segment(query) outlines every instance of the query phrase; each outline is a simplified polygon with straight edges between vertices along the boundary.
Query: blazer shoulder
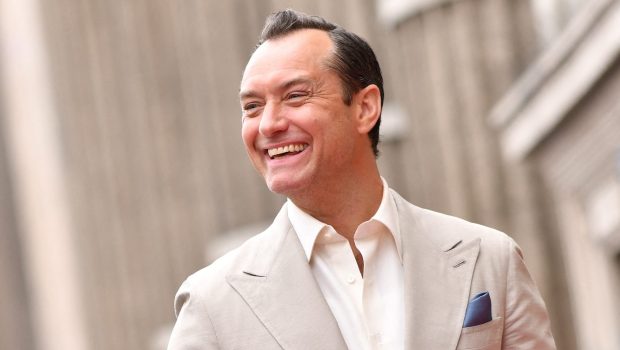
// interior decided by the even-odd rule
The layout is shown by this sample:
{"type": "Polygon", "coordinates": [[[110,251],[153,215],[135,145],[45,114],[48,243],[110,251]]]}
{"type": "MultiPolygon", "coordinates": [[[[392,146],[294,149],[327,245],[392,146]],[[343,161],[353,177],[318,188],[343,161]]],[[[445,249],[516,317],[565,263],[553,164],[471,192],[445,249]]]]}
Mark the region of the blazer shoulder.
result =
{"type": "Polygon", "coordinates": [[[400,215],[404,215],[417,233],[424,235],[436,245],[443,250],[447,250],[457,242],[461,241],[468,242],[476,239],[480,239],[482,248],[505,248],[503,250],[516,245],[513,239],[505,233],[493,228],[471,222],[461,218],[446,214],[441,213],[415,206],[396,194],[395,198],[398,210],[400,215]]]}
{"type": "Polygon", "coordinates": [[[262,247],[269,245],[272,238],[268,229],[246,240],[243,244],[220,257],[201,269],[193,273],[187,278],[185,283],[192,285],[203,286],[207,286],[210,284],[220,285],[228,274],[243,270],[243,268],[251,263],[261,251],[262,247]]]}
{"type": "Polygon", "coordinates": [[[492,244],[505,244],[513,241],[513,239],[505,233],[494,228],[471,222],[461,218],[441,213],[435,212],[427,209],[417,208],[424,212],[423,217],[427,224],[437,227],[442,227],[446,235],[452,235],[452,234],[467,238],[480,238],[484,242],[486,241],[492,244]]]}
{"type": "Polygon", "coordinates": [[[174,307],[175,313],[178,317],[183,308],[194,307],[198,307],[202,309],[206,309],[206,305],[217,305],[229,301],[232,295],[232,290],[228,287],[227,276],[242,271],[244,267],[251,261],[252,255],[256,255],[260,251],[260,247],[266,244],[264,241],[268,238],[269,232],[264,231],[249,239],[240,246],[217,259],[210,264],[195,272],[188,276],[183,282],[177,291],[174,302],[174,307]]]}
{"type": "Polygon", "coordinates": [[[203,293],[207,292],[212,293],[221,290],[221,286],[226,283],[226,279],[228,275],[242,272],[248,270],[255,271],[265,270],[271,263],[269,257],[275,256],[275,252],[278,250],[290,228],[285,204],[282,208],[272,223],[268,228],[247,240],[241,245],[220,257],[207,266],[191,274],[184,282],[180,290],[183,290],[203,293]]]}

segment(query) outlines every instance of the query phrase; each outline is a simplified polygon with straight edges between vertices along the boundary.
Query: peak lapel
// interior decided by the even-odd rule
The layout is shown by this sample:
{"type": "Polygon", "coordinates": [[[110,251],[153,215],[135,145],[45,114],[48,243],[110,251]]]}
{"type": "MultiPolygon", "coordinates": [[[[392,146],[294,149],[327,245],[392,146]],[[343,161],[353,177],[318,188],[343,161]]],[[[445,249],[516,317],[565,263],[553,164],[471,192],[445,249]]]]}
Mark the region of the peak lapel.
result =
{"type": "Polygon", "coordinates": [[[452,349],[456,348],[462,328],[465,313],[468,301],[473,271],[479,250],[479,238],[454,249],[454,251],[431,254],[427,252],[416,250],[414,254],[405,259],[405,279],[406,323],[407,334],[406,341],[406,348],[427,349],[435,348],[440,349],[452,349]]]}
{"type": "Polygon", "coordinates": [[[480,239],[464,242],[458,239],[454,232],[442,232],[445,228],[428,224],[423,215],[430,215],[426,211],[413,207],[400,198],[397,202],[399,213],[403,251],[405,302],[405,349],[455,349],[459,339],[470,292],[472,277],[480,246],[480,239]],[[440,245],[434,237],[444,235],[452,238],[443,240],[440,245]]]}
{"type": "Polygon", "coordinates": [[[312,273],[298,238],[292,228],[288,225],[287,229],[276,234],[283,236],[276,239],[273,244],[281,240],[280,248],[272,251],[268,249],[257,257],[257,266],[262,266],[257,271],[262,270],[266,273],[251,272],[247,270],[238,274],[228,276],[228,282],[244,299],[264,325],[277,341],[283,349],[347,349],[339,329],[338,325],[321,293],[312,273]]]}

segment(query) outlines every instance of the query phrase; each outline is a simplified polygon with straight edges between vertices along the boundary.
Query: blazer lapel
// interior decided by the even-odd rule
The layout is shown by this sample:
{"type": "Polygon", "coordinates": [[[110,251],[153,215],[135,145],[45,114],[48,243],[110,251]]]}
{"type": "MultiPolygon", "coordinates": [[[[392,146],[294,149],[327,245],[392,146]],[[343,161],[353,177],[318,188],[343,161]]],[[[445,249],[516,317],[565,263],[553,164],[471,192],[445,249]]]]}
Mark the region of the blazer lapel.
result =
{"type": "Polygon", "coordinates": [[[265,240],[264,248],[255,257],[252,264],[236,274],[228,276],[228,282],[244,299],[255,314],[283,349],[346,349],[346,345],[335,320],[314,278],[298,238],[288,220],[285,206],[278,215],[272,226],[264,234],[272,236],[265,240]]]}
{"type": "Polygon", "coordinates": [[[432,220],[426,220],[425,215],[432,215],[424,210],[413,206],[395,194],[399,216],[403,250],[405,309],[405,349],[455,349],[458,343],[469,296],[474,267],[479,253],[480,239],[464,242],[458,238],[458,232],[444,232],[447,228],[432,224],[432,220]]]}

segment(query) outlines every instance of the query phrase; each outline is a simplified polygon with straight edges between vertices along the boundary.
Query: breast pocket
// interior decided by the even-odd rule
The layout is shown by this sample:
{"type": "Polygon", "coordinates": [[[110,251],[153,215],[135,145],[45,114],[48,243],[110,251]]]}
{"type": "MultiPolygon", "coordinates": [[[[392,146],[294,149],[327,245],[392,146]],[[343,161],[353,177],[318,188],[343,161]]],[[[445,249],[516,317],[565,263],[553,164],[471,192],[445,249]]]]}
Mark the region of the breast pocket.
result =
{"type": "Polygon", "coordinates": [[[497,317],[491,321],[481,325],[463,328],[457,347],[457,350],[486,350],[501,349],[501,345],[503,325],[503,321],[501,317],[497,317]]]}

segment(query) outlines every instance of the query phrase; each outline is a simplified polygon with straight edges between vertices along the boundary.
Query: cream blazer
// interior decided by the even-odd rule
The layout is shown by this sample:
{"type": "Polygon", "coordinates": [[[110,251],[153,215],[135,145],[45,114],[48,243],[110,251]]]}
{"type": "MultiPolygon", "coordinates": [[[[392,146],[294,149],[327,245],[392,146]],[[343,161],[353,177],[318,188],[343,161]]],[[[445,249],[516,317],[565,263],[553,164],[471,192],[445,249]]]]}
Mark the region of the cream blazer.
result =
{"type": "MultiPolygon", "coordinates": [[[[545,305],[524,264],[520,250],[513,240],[501,232],[456,218],[416,207],[392,191],[398,211],[403,253],[405,292],[405,349],[433,350],[466,349],[533,349],[542,350],[555,348],[545,305]],[[462,328],[468,302],[475,294],[486,291],[491,294],[493,321],[477,326],[462,328]]],[[[180,287],[175,300],[176,323],[168,346],[168,350],[221,349],[283,349],[292,350],[315,349],[347,349],[336,322],[314,279],[301,245],[289,221],[285,204],[270,227],[212,264],[190,276],[180,287]]]]}

